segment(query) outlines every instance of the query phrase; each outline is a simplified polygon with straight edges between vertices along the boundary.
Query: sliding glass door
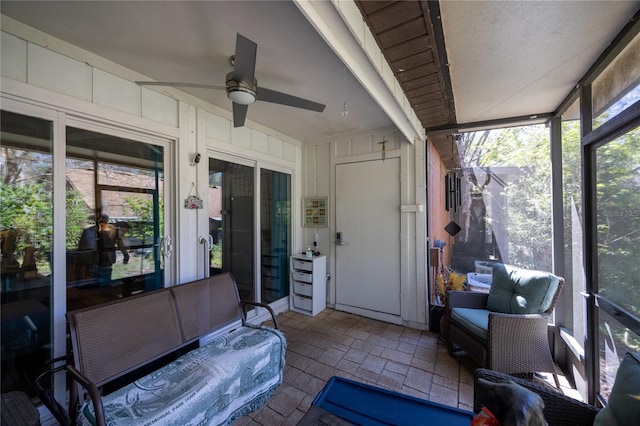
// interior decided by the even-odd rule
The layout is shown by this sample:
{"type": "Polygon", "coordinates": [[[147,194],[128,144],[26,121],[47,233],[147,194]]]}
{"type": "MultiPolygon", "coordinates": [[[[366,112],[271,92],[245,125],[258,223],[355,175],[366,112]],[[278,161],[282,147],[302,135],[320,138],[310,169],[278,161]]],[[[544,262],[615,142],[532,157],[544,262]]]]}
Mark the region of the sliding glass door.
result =
{"type": "Polygon", "coordinates": [[[261,176],[260,180],[261,190],[260,217],[261,230],[260,237],[261,269],[261,294],[263,303],[270,303],[289,295],[289,249],[291,245],[291,175],[266,169],[261,169],[261,176]]]}
{"type": "Polygon", "coordinates": [[[636,352],[640,350],[640,329],[636,319],[640,317],[640,290],[638,283],[640,271],[640,172],[638,168],[640,163],[640,127],[636,127],[594,150],[595,166],[595,212],[597,235],[597,318],[600,387],[599,392],[602,398],[608,399],[618,367],[625,353],[629,351],[636,352]]]}
{"type": "Polygon", "coordinates": [[[2,327],[1,334],[2,362],[1,371],[2,377],[1,388],[3,393],[14,390],[23,390],[34,396],[33,381],[42,371],[47,369],[46,361],[52,358],[51,318],[52,314],[53,192],[53,121],[2,111],[1,120],[0,163],[0,247],[2,251],[0,274],[2,327]]]}
{"type": "Polygon", "coordinates": [[[70,310],[163,287],[164,266],[162,261],[161,244],[164,237],[164,153],[163,147],[74,127],[66,127],[66,168],[67,226],[66,233],[67,309],[70,310]]]}
{"type": "Polygon", "coordinates": [[[226,272],[231,272],[235,278],[242,300],[255,301],[254,278],[254,205],[254,167],[222,160],[210,158],[209,163],[209,170],[210,234],[213,238],[213,248],[211,252],[211,275],[226,272]]]}
{"type": "Polygon", "coordinates": [[[210,273],[213,275],[225,272],[231,272],[236,280],[241,299],[266,303],[271,303],[289,296],[289,283],[288,260],[291,250],[291,175],[261,167],[254,163],[241,164],[234,161],[217,158],[209,158],[209,233],[211,237],[212,245],[210,256],[210,273]]]}
{"type": "MultiPolygon", "coordinates": [[[[159,288],[172,278],[171,249],[165,205],[165,182],[170,142],[117,128],[103,126],[47,109],[6,102],[20,112],[3,110],[1,118],[0,165],[0,246],[2,250],[0,277],[2,324],[2,393],[20,389],[35,397],[34,379],[51,366],[48,361],[67,352],[65,312],[159,288]]],[[[64,387],[56,381],[56,396],[63,399],[64,387]]]]}

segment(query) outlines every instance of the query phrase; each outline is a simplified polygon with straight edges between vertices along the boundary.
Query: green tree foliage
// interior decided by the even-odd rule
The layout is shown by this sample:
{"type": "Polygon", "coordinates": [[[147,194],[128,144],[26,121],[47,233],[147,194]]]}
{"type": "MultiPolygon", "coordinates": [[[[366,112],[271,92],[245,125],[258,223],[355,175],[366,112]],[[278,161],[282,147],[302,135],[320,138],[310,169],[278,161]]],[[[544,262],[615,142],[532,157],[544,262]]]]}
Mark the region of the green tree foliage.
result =
{"type": "MultiPolygon", "coordinates": [[[[19,184],[8,184],[0,181],[0,195],[2,215],[0,215],[0,227],[4,229],[12,229],[16,234],[16,254],[19,260],[22,253],[26,247],[33,246],[39,270],[43,273],[49,270],[49,258],[52,251],[53,231],[52,193],[47,182],[23,182],[19,184]]],[[[66,195],[66,243],[67,249],[75,249],[82,231],[82,225],[91,213],[80,194],[74,190],[69,190],[66,195]]]]}
{"type": "Polygon", "coordinates": [[[596,209],[599,292],[640,316],[640,293],[637,288],[637,278],[640,274],[640,128],[636,129],[596,149],[596,209]]]}
{"type": "Polygon", "coordinates": [[[479,132],[474,134],[464,135],[459,146],[463,168],[467,172],[464,177],[470,182],[471,190],[481,194],[487,210],[486,221],[496,239],[503,261],[523,267],[550,270],[551,266],[551,171],[548,129],[540,125],[479,132]],[[490,170],[489,174],[480,179],[481,168],[490,170]]]}

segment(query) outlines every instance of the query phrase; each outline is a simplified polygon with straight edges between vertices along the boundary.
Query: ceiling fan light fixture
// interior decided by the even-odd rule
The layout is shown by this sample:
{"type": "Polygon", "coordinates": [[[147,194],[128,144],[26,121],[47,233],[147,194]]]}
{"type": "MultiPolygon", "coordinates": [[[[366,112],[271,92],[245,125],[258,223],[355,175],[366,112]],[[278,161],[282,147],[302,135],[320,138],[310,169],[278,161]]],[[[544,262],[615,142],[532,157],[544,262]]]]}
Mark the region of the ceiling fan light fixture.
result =
{"type": "Polygon", "coordinates": [[[236,90],[231,90],[228,92],[228,96],[231,101],[238,104],[244,105],[248,105],[252,104],[256,101],[256,97],[254,93],[237,88],[236,90]]]}

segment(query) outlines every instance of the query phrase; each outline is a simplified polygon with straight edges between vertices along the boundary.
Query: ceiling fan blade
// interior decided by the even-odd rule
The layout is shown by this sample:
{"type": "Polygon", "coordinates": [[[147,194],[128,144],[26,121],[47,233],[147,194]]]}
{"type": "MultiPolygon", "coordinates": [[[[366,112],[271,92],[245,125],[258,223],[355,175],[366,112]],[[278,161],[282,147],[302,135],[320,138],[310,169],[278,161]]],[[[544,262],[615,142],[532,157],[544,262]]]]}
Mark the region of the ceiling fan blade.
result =
{"type": "Polygon", "coordinates": [[[234,127],[240,127],[244,126],[246,115],[247,115],[248,105],[237,104],[234,101],[233,106],[233,117],[234,127]]]}
{"type": "Polygon", "coordinates": [[[256,56],[257,44],[238,33],[236,41],[235,60],[233,67],[233,80],[238,81],[253,82],[255,75],[256,56]]]}
{"type": "Polygon", "coordinates": [[[190,87],[194,88],[215,89],[219,89],[223,90],[227,87],[222,86],[207,84],[196,83],[174,82],[166,82],[144,81],[136,81],[135,83],[142,86],[157,86],[180,87],[190,87]]]}
{"type": "Polygon", "coordinates": [[[257,93],[257,99],[263,101],[285,105],[319,112],[323,112],[325,108],[325,105],[291,95],[265,88],[259,86],[257,93]]]}

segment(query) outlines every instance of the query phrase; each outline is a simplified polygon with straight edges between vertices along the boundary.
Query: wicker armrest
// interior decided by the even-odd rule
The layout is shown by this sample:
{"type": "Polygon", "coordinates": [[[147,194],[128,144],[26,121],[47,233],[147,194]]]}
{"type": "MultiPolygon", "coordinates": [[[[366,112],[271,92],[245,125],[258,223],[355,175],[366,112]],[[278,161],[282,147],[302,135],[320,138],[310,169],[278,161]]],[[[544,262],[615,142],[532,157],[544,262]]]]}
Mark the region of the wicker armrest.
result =
{"type": "Polygon", "coordinates": [[[492,312],[489,316],[488,335],[488,349],[491,369],[512,374],[542,371],[555,373],[555,366],[550,353],[548,338],[548,328],[549,314],[508,314],[492,312]]]}
{"type": "MultiPolygon", "coordinates": [[[[519,379],[505,374],[486,369],[477,369],[474,374],[474,384],[480,378],[493,382],[498,382],[512,381],[530,390],[535,392],[542,397],[544,404],[544,414],[549,426],[562,425],[570,425],[574,426],[587,425],[592,425],[596,414],[599,410],[595,407],[569,397],[551,389],[523,379],[519,379]]],[[[474,391],[474,412],[478,412],[482,409],[483,403],[483,399],[487,396],[474,391]]]]}
{"type": "Polygon", "coordinates": [[[471,308],[486,309],[487,302],[489,294],[485,293],[469,291],[449,291],[447,294],[447,311],[455,307],[471,308]]]}

